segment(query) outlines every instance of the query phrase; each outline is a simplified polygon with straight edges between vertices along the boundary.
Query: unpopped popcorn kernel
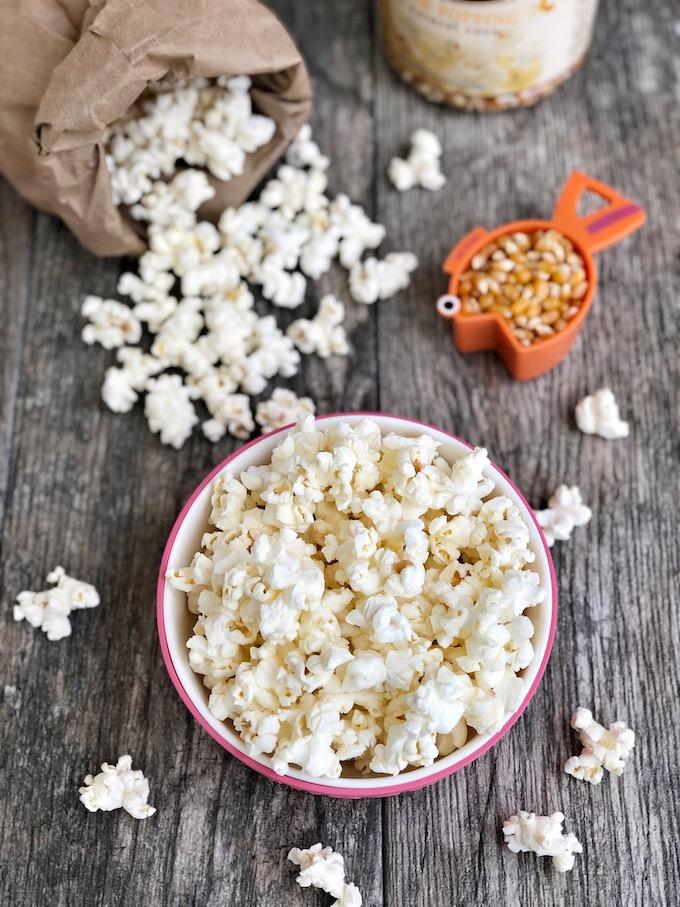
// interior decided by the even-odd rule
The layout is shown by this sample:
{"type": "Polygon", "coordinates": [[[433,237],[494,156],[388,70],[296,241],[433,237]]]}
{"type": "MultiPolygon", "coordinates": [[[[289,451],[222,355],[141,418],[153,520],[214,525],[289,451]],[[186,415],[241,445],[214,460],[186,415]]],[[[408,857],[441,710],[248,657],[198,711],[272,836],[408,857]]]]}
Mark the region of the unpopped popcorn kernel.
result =
{"type": "Polygon", "coordinates": [[[595,434],[609,440],[614,440],[629,437],[629,424],[620,418],[618,406],[613,392],[608,388],[603,388],[581,400],[576,407],[575,415],[577,424],[580,430],[587,434],[595,434]]]}
{"type": "Polygon", "coordinates": [[[574,528],[586,525],[592,517],[592,511],[582,501],[580,490],[576,486],[570,487],[561,484],[549,500],[547,509],[535,512],[536,518],[550,547],[554,545],[555,541],[565,541],[569,539],[574,528]]]}
{"type": "Polygon", "coordinates": [[[592,784],[600,784],[604,768],[612,775],[620,775],[625,767],[625,760],[635,746],[635,733],[623,722],[616,722],[606,728],[596,722],[591,712],[584,708],[578,708],[571,718],[571,726],[576,730],[583,747],[581,754],[568,759],[564,767],[565,772],[578,779],[587,781],[592,784]]]}
{"type": "Polygon", "coordinates": [[[547,816],[541,816],[521,810],[519,813],[510,817],[503,825],[503,832],[508,849],[513,853],[526,852],[533,852],[540,856],[550,856],[557,871],[566,872],[574,867],[575,855],[583,852],[583,847],[573,833],[565,835],[561,832],[565,816],[559,811],[547,816]]]}
{"type": "Polygon", "coordinates": [[[84,777],[84,785],[79,790],[80,800],[90,812],[107,811],[122,808],[135,819],[146,819],[155,813],[156,809],[148,804],[149,790],[149,783],[140,770],[132,770],[130,755],[122,755],[116,765],[102,764],[100,773],[94,776],[89,774],[84,777]]]}
{"type": "Polygon", "coordinates": [[[83,582],[67,575],[63,567],[58,566],[47,575],[47,582],[55,585],[42,592],[23,591],[19,593],[13,611],[15,621],[27,620],[32,626],[40,628],[46,633],[48,640],[55,641],[71,635],[70,613],[74,610],[92,608],[99,605],[100,599],[98,592],[91,584],[83,582]]]}

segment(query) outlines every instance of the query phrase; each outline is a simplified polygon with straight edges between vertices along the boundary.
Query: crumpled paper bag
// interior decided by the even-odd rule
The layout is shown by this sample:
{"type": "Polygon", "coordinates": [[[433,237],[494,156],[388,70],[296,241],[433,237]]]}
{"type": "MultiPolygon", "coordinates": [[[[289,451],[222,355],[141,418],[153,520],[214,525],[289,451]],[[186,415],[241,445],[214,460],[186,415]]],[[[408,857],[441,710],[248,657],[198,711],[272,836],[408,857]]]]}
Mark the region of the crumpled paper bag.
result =
{"type": "Polygon", "coordinates": [[[277,121],[277,131],[271,142],[248,157],[244,174],[226,183],[211,179],[217,195],[200,209],[202,217],[216,217],[226,205],[240,205],[279,157],[307,119],[311,108],[311,88],[302,58],[282,24],[258,0],[0,0],[0,172],[35,206],[60,216],[85,246],[99,255],[141,254],[145,250],[144,229],[113,204],[101,137],[104,127],[125,113],[151,82],[168,76],[178,79],[246,74],[253,79],[253,108],[277,121]]]}

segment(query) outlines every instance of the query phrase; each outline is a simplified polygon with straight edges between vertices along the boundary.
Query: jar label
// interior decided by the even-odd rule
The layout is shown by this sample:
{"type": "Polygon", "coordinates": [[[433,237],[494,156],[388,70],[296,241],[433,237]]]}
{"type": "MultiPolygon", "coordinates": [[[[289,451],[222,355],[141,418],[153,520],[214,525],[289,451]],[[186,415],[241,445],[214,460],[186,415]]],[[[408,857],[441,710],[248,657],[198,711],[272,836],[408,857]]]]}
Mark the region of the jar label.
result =
{"type": "Polygon", "coordinates": [[[408,75],[431,82],[433,90],[440,89],[447,93],[458,92],[471,97],[496,97],[501,104],[503,95],[521,96],[557,79],[577,64],[588,48],[598,0],[383,0],[383,25],[390,55],[408,75]]]}

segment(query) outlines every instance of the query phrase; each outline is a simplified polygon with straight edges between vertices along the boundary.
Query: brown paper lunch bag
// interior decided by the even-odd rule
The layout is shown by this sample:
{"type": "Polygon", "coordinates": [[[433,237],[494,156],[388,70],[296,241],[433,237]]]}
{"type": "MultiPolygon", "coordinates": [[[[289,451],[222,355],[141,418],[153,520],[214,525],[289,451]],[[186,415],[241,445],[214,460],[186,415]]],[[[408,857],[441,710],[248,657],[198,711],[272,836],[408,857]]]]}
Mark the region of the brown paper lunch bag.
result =
{"type": "Polygon", "coordinates": [[[60,216],[85,246],[102,257],[144,252],[143,229],[113,204],[101,140],[102,129],[126,112],[150,83],[167,76],[177,79],[247,74],[253,78],[253,107],[276,120],[277,130],[271,142],[248,157],[246,172],[226,183],[211,179],[217,195],[202,207],[200,215],[215,218],[224,207],[242,203],[307,120],[311,109],[311,89],[303,60],[288,33],[275,16],[257,0],[0,0],[0,172],[32,205],[60,216]]]}

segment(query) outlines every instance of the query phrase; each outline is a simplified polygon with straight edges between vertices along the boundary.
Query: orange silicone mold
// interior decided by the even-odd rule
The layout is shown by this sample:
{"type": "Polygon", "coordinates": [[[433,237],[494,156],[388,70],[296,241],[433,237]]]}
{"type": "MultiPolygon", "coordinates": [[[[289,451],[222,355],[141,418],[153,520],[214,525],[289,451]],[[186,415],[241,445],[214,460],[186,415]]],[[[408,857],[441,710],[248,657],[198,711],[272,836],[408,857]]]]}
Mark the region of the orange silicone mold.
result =
{"type": "Polygon", "coordinates": [[[461,352],[496,350],[512,377],[518,380],[528,380],[549,371],[565,358],[579,333],[593,301],[597,286],[597,271],[593,256],[599,251],[631,234],[641,227],[646,218],[641,208],[606,185],[576,170],[570,175],[557,203],[551,220],[523,220],[503,225],[491,231],[477,226],[455,245],[445,260],[443,268],[450,276],[448,293],[438,300],[437,307],[440,316],[452,320],[453,339],[461,352]],[[583,259],[587,276],[588,288],[577,313],[563,330],[528,347],[522,346],[509,329],[507,320],[501,315],[493,313],[466,315],[460,314],[460,301],[456,294],[460,276],[470,268],[471,259],[491,241],[512,232],[531,232],[539,229],[558,229],[571,241],[583,259]],[[580,197],[587,190],[605,199],[606,205],[583,217],[577,214],[580,197]]]}

